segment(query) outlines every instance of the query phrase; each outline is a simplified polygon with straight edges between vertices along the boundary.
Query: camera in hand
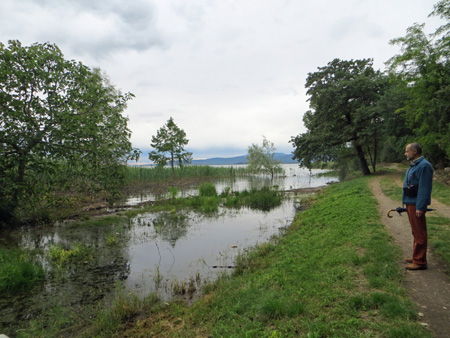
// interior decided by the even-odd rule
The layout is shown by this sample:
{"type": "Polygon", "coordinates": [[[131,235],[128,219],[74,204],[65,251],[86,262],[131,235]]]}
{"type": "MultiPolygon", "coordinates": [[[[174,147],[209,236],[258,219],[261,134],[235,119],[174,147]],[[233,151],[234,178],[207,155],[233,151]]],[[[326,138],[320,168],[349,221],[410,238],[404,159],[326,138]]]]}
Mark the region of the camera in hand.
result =
{"type": "Polygon", "coordinates": [[[404,195],[410,197],[416,197],[418,192],[418,186],[416,185],[412,185],[410,184],[403,187],[404,195]]]}

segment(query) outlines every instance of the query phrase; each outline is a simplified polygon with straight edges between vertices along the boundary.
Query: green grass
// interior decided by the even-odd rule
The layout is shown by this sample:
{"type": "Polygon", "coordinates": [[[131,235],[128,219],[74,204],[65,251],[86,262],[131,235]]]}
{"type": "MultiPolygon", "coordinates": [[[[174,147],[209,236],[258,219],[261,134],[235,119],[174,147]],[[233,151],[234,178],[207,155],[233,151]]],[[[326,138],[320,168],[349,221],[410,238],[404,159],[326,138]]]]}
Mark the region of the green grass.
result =
{"type": "MultiPolygon", "coordinates": [[[[230,278],[224,277],[207,290],[211,292],[191,307],[174,303],[156,315],[148,316],[136,326],[130,325],[126,334],[134,336],[191,337],[203,336],[222,337],[431,337],[430,333],[418,324],[417,310],[402,287],[403,276],[396,262],[401,254],[380,222],[375,201],[368,187],[366,177],[331,186],[318,196],[310,208],[299,214],[286,234],[275,242],[263,244],[238,259],[236,273],[230,278]]],[[[116,332],[117,336],[125,334],[116,332]]]]}
{"type": "Polygon", "coordinates": [[[434,249],[434,252],[440,256],[445,262],[450,264],[450,219],[445,217],[438,217],[427,217],[427,222],[429,242],[430,246],[434,249]]]}
{"type": "Polygon", "coordinates": [[[388,176],[390,177],[385,177],[381,178],[380,183],[380,185],[384,194],[391,199],[396,202],[401,203],[402,201],[402,187],[397,184],[392,176],[388,176]]]}
{"type": "Polygon", "coordinates": [[[439,182],[434,182],[433,185],[432,198],[436,198],[438,201],[447,205],[450,205],[450,186],[446,185],[445,183],[439,182]]]}
{"type": "MultiPolygon", "coordinates": [[[[428,338],[432,335],[418,323],[418,310],[412,303],[402,285],[404,276],[396,262],[400,259],[400,252],[380,222],[375,200],[368,187],[368,178],[360,178],[327,187],[312,199],[310,207],[297,215],[292,225],[283,236],[261,245],[238,257],[234,274],[230,277],[224,276],[215,283],[204,286],[204,297],[190,307],[181,302],[162,303],[154,295],[142,300],[131,294],[118,294],[110,305],[100,307],[95,318],[73,318],[74,314],[68,314],[60,318],[60,324],[45,325],[36,320],[30,330],[22,331],[22,337],[40,336],[57,337],[65,334],[84,337],[272,337],[347,337],[428,338]]],[[[446,246],[450,241],[447,218],[429,217],[430,241],[444,258],[449,252],[446,246]]],[[[389,189],[391,183],[383,178],[385,189],[389,189]]],[[[220,196],[204,196],[210,199],[220,199],[220,196]]]]}
{"type": "Polygon", "coordinates": [[[33,287],[35,284],[44,279],[45,275],[42,266],[35,260],[30,252],[24,250],[0,248],[0,294],[6,292],[13,292],[27,290],[33,287]]]}

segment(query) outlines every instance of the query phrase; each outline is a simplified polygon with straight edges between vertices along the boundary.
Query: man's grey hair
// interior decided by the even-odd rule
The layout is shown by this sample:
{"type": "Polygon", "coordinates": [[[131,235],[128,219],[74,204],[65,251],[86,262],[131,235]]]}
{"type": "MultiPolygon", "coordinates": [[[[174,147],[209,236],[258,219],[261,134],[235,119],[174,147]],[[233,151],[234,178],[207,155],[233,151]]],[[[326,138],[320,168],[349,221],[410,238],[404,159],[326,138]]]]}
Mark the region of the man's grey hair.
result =
{"type": "Polygon", "coordinates": [[[414,142],[410,144],[410,149],[413,150],[417,150],[417,154],[422,155],[422,147],[419,143],[415,142],[414,142]]]}

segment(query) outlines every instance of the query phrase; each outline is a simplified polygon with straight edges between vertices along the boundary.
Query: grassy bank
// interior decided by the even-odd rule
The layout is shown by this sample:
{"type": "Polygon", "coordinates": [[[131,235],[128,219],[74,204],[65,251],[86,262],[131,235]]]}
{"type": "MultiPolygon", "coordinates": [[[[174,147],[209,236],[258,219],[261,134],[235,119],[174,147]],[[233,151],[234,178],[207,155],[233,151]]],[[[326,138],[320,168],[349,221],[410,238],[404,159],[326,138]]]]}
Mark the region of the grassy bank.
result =
{"type": "MultiPolygon", "coordinates": [[[[34,321],[34,326],[20,332],[19,337],[56,337],[63,336],[86,337],[314,337],[363,337],[422,338],[431,337],[430,333],[418,323],[418,310],[411,302],[402,286],[403,274],[397,263],[402,259],[400,252],[380,222],[376,202],[368,187],[369,178],[360,178],[329,186],[307,203],[311,206],[297,215],[292,225],[285,234],[269,243],[262,244],[239,258],[232,278],[225,276],[215,283],[204,286],[204,297],[190,307],[181,302],[162,303],[153,295],[143,300],[121,291],[108,307],[99,303],[97,318],[85,318],[71,313],[54,315],[61,321],[48,320],[48,325],[40,321],[34,321]]],[[[449,241],[447,218],[430,218],[430,241],[444,258],[449,241]]],[[[382,187],[392,195],[396,194],[390,178],[382,178],[382,187]]],[[[205,188],[201,197],[215,197],[215,193],[205,188]]]]}
{"type": "Polygon", "coordinates": [[[402,274],[396,262],[401,259],[398,248],[394,245],[379,220],[376,208],[376,203],[367,186],[367,179],[363,178],[331,186],[318,196],[310,208],[299,214],[287,233],[274,243],[263,244],[241,259],[232,278],[223,278],[214,285],[208,287],[209,292],[191,308],[176,302],[163,307],[156,312],[143,316],[133,323],[128,322],[114,333],[118,336],[143,337],[151,336],[168,337],[364,337],[430,337],[429,333],[417,323],[417,311],[401,286],[402,274]]]}

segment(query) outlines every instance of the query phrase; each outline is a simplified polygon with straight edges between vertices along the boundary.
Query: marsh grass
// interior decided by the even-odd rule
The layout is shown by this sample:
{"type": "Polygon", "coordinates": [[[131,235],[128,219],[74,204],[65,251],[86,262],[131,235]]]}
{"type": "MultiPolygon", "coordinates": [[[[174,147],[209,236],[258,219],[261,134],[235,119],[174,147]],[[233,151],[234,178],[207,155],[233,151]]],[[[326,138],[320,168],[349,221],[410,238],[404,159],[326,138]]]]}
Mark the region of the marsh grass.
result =
{"type": "Polygon", "coordinates": [[[173,180],[178,180],[188,178],[210,178],[214,177],[218,178],[223,177],[241,177],[249,174],[248,173],[245,168],[225,167],[199,166],[190,166],[176,167],[172,172],[172,168],[146,167],[135,167],[127,166],[127,178],[128,182],[168,181],[173,180]]]}
{"type": "Polygon", "coordinates": [[[263,244],[238,258],[235,273],[230,277],[224,276],[208,289],[209,294],[190,307],[178,305],[171,306],[158,313],[157,318],[148,318],[124,333],[144,334],[150,336],[165,333],[161,336],[182,337],[211,336],[216,337],[431,337],[430,333],[417,322],[417,311],[402,287],[403,276],[396,262],[400,256],[400,250],[396,247],[380,222],[375,201],[368,187],[368,178],[362,178],[333,185],[318,194],[309,209],[299,214],[285,235],[271,242],[263,244]]]}
{"type": "Polygon", "coordinates": [[[21,291],[30,289],[40,281],[44,280],[45,274],[42,265],[36,261],[31,252],[23,250],[0,248],[0,293],[21,291]]]}

